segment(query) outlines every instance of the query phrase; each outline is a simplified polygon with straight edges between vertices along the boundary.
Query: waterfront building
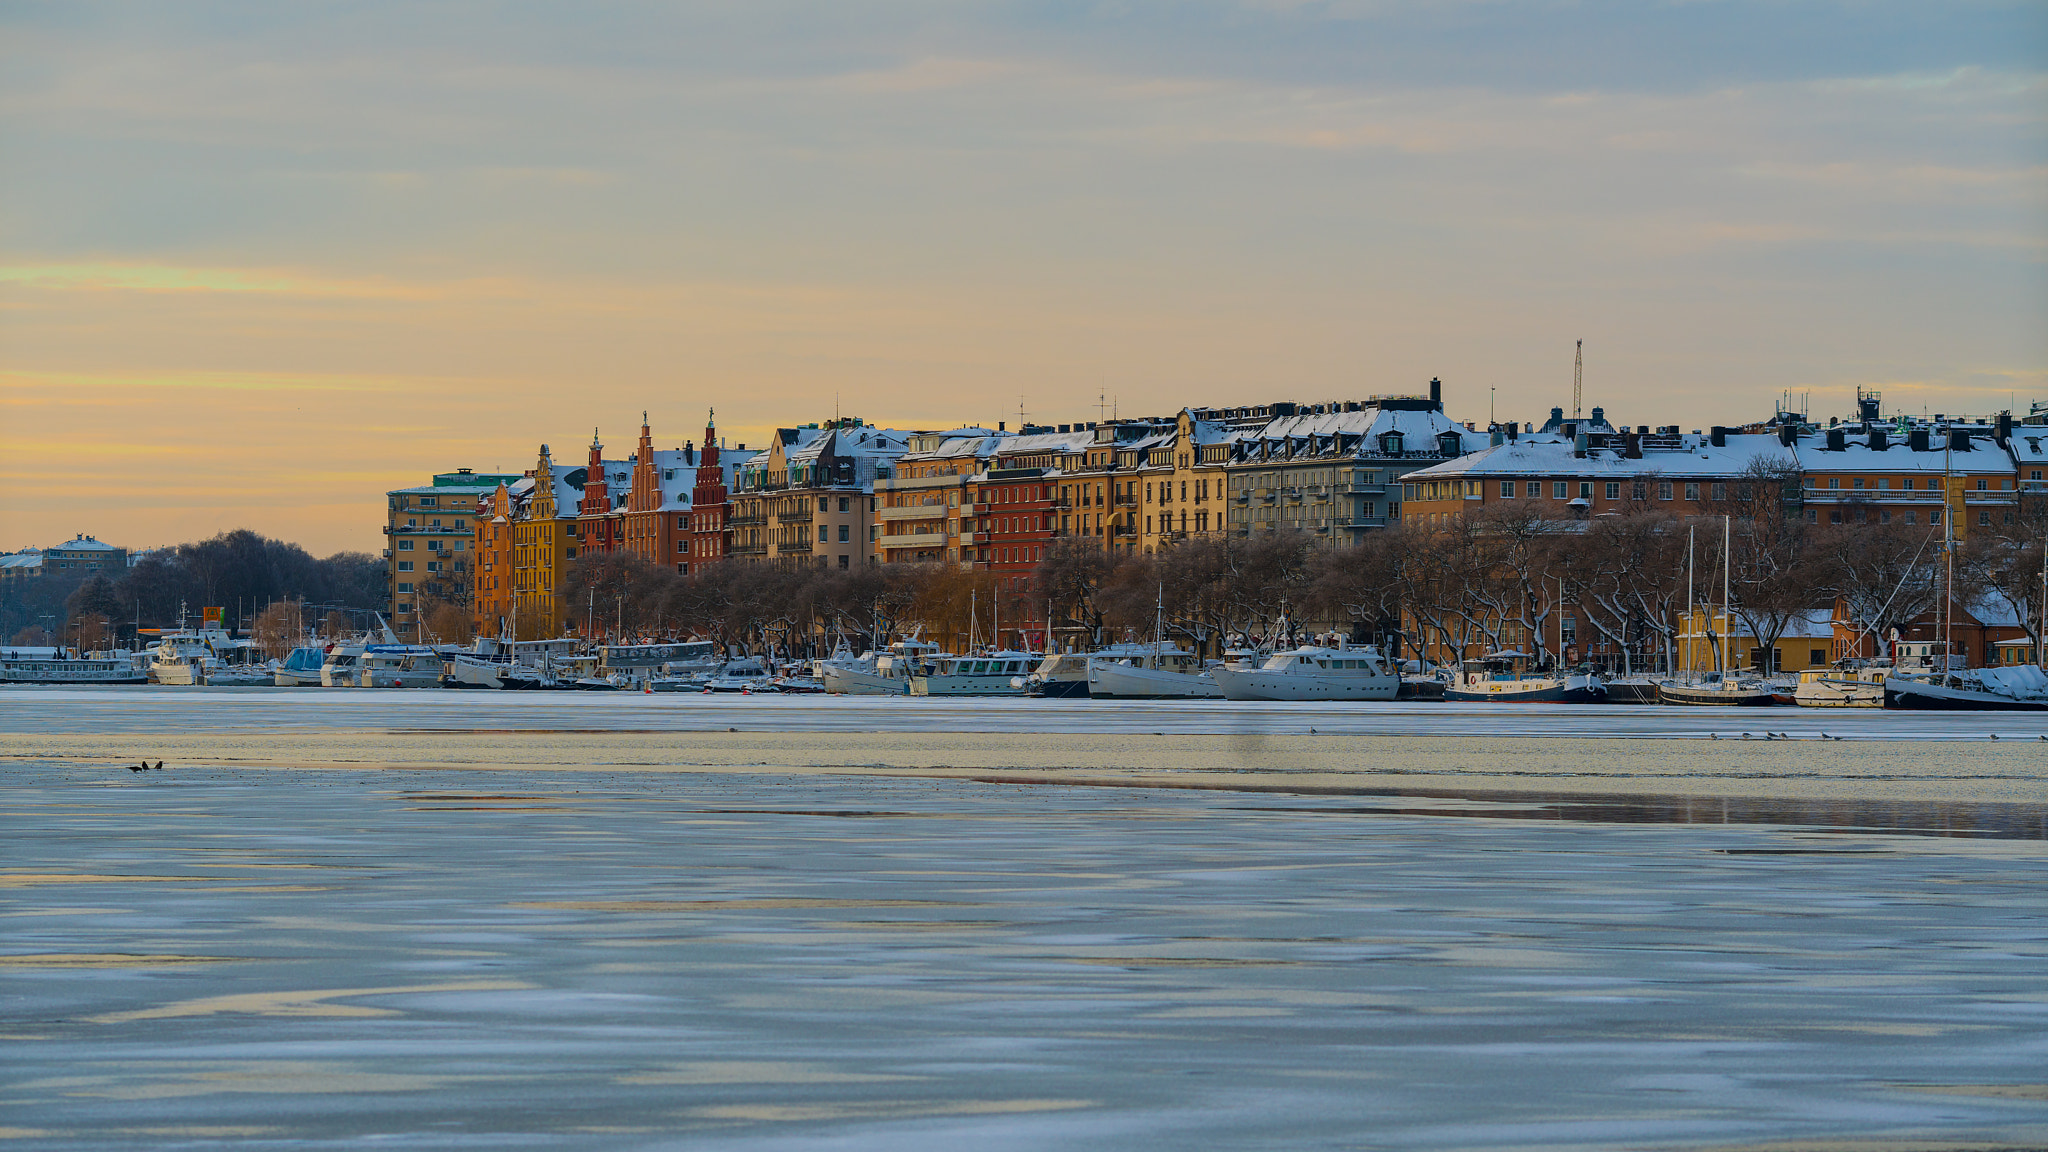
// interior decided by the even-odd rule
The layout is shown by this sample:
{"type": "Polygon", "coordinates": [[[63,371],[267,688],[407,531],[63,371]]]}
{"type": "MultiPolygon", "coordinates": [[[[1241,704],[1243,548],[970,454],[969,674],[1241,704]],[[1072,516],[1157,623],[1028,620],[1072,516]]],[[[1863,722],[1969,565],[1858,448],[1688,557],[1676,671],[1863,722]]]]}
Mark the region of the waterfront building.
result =
{"type": "Polygon", "coordinates": [[[604,460],[602,444],[595,428],[587,459],[578,479],[570,481],[582,490],[576,504],[575,521],[569,527],[576,540],[571,556],[609,553],[621,547],[625,530],[624,504],[631,487],[633,461],[604,460]]]}
{"type": "Polygon", "coordinates": [[[569,565],[578,554],[577,519],[587,467],[554,464],[548,446],[542,444],[534,471],[508,488],[514,502],[511,523],[512,547],[512,599],[508,622],[510,634],[519,640],[557,636],[562,622],[561,585],[569,565]]]}
{"type": "Polygon", "coordinates": [[[1514,509],[1557,521],[1657,509],[1682,517],[1719,510],[1748,483],[1787,483],[1797,475],[1798,458],[1787,442],[1795,433],[1789,426],[1783,436],[1732,433],[1723,427],[1687,434],[1670,425],[1653,433],[1645,426],[1626,432],[1587,432],[1567,420],[1556,433],[1520,433],[1514,425],[1496,426],[1475,446],[1468,435],[1445,436],[1440,446],[1442,461],[1403,476],[1403,524],[1436,527],[1488,509],[1514,509]]]}
{"type": "Polygon", "coordinates": [[[728,450],[717,437],[714,409],[708,413],[702,450],[696,461],[689,516],[690,534],[678,571],[687,574],[702,566],[730,557],[733,551],[730,492],[738,486],[740,472],[762,453],[748,450],[744,442],[728,450]]]}
{"type": "Polygon", "coordinates": [[[847,569],[869,563],[874,553],[871,530],[876,512],[875,483],[891,476],[896,460],[907,451],[911,433],[871,427],[851,416],[819,425],[779,429],[767,451],[738,470],[739,482],[732,495],[733,558],[747,561],[847,569]]]}
{"type": "Polygon", "coordinates": [[[905,448],[889,474],[875,481],[872,553],[880,563],[931,562],[976,563],[974,477],[983,472],[1001,440],[1000,433],[977,427],[909,434],[905,448]]]}
{"type": "Polygon", "coordinates": [[[1403,521],[1418,489],[1407,481],[1423,471],[1449,466],[1490,445],[1489,436],[1444,416],[1440,380],[1431,380],[1428,395],[1380,396],[1361,401],[1306,405],[1273,405],[1273,418],[1255,432],[1241,429],[1215,438],[1211,454],[1227,456],[1228,518],[1231,530],[1243,537],[1257,531],[1298,530],[1337,545],[1353,545],[1367,532],[1403,521]]]}
{"type": "Polygon", "coordinates": [[[1878,419],[1875,395],[1866,394],[1866,417],[1858,422],[1804,433],[1795,441],[1806,517],[1812,524],[1894,523],[1938,525],[1946,519],[1956,540],[1966,539],[1972,531],[2001,531],[2015,525],[2021,480],[2019,457],[2026,438],[2015,436],[2009,415],[1985,421],[1878,419]]]}
{"type": "Polygon", "coordinates": [[[386,548],[388,619],[394,631],[406,642],[422,642],[421,620],[425,609],[437,602],[456,605],[470,612],[473,574],[471,547],[475,536],[475,514],[478,503],[486,501],[500,484],[519,477],[509,474],[479,474],[466,468],[434,475],[428,484],[387,492],[386,548]]]}

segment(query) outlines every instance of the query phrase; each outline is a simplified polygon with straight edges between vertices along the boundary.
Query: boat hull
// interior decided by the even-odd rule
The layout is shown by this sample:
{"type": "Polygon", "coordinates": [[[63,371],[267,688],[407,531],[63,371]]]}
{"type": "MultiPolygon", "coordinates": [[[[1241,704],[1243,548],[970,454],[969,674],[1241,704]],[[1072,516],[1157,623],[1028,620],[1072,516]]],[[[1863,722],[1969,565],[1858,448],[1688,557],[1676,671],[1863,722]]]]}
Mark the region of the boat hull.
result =
{"type": "Polygon", "coordinates": [[[830,693],[857,695],[906,695],[909,690],[907,681],[885,677],[863,670],[829,666],[824,669],[822,678],[825,690],[830,693]]]}
{"type": "Polygon", "coordinates": [[[939,675],[913,677],[910,683],[910,694],[921,696],[1023,696],[1027,694],[1023,686],[1011,682],[1022,678],[1013,673],[993,674],[939,675]]]}
{"type": "Polygon", "coordinates": [[[1044,698],[1055,699],[1084,699],[1099,695],[1086,680],[1062,680],[1045,681],[1035,686],[1031,694],[1044,698]]]}
{"type": "Polygon", "coordinates": [[[1500,691],[1476,691],[1468,689],[1447,688],[1443,697],[1446,701],[1506,704],[1515,703],[1556,703],[1589,704],[1606,702],[1606,694],[1603,689],[1555,684],[1546,687],[1512,688],[1500,691]]]}
{"type": "Polygon", "coordinates": [[[1831,682],[1823,681],[1803,683],[1793,692],[1793,703],[1799,707],[1820,708],[1879,708],[1885,705],[1885,695],[1881,683],[1858,681],[1831,682]]]}
{"type": "Polygon", "coordinates": [[[2048,703],[2016,699],[1985,691],[1949,687],[1915,681],[1895,681],[1888,679],[1883,686],[1883,706],[1888,709],[1959,711],[2015,711],[2048,712],[2048,703]]]}
{"type": "Polygon", "coordinates": [[[1223,694],[1214,677],[1206,672],[1191,674],[1113,664],[1090,665],[1085,694],[1093,698],[1120,699],[1160,699],[1221,698],[1223,694]]]}
{"type": "Polygon", "coordinates": [[[1659,687],[1659,704],[1676,706],[1771,706],[1777,703],[1775,695],[1771,690],[1728,690],[1662,683],[1659,687]]]}
{"type": "Polygon", "coordinates": [[[1344,677],[1217,668],[1212,673],[1224,698],[1236,701],[1391,701],[1398,697],[1400,682],[1398,676],[1344,677]]]}

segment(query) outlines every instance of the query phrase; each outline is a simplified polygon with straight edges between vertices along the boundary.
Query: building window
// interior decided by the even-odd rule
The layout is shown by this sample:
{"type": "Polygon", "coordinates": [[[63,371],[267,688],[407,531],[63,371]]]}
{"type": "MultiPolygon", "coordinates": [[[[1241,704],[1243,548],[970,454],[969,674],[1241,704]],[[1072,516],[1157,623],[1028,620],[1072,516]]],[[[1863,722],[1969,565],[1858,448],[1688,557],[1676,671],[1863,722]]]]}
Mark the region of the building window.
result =
{"type": "Polygon", "coordinates": [[[1563,500],[1567,499],[1568,487],[1566,481],[1554,481],[1552,484],[1552,498],[1559,500],[1563,500]]]}
{"type": "Polygon", "coordinates": [[[838,557],[838,567],[841,569],[848,569],[850,565],[850,555],[842,553],[838,557]]]}
{"type": "Polygon", "coordinates": [[[819,542],[829,542],[829,526],[820,524],[818,527],[818,538],[819,542]]]}
{"type": "Polygon", "coordinates": [[[1876,487],[1880,490],[1887,490],[1891,487],[1889,478],[1878,478],[1876,482],[1876,487]]]}
{"type": "Polygon", "coordinates": [[[1979,516],[1978,525],[1989,528],[1992,524],[1991,513],[1987,510],[1979,512],[1979,516]]]}
{"type": "Polygon", "coordinates": [[[1851,487],[1855,490],[1863,490],[1865,487],[1865,478],[1859,477],[1853,479],[1851,487]]]}
{"type": "Polygon", "coordinates": [[[680,554],[688,554],[687,542],[680,540],[676,542],[676,551],[680,554]]]}
{"type": "Polygon", "coordinates": [[[577,553],[577,549],[574,547],[568,547],[565,551],[566,558],[572,559],[576,557],[577,553]]]}
{"type": "Polygon", "coordinates": [[[1695,482],[1689,482],[1685,484],[1685,500],[1696,502],[1700,499],[1701,493],[1700,485],[1695,482]]]}
{"type": "Polygon", "coordinates": [[[431,496],[423,496],[418,499],[419,506],[424,507],[435,507],[437,504],[437,497],[431,496]]]}
{"type": "Polygon", "coordinates": [[[1887,524],[1891,522],[1891,512],[1888,510],[1879,510],[1879,522],[1887,524]]]}
{"type": "Polygon", "coordinates": [[[401,572],[409,572],[413,571],[413,561],[409,560],[402,560],[397,562],[397,570],[401,572]]]}
{"type": "Polygon", "coordinates": [[[398,550],[403,551],[413,550],[413,541],[409,539],[402,539],[397,542],[398,550]]]}
{"type": "Polygon", "coordinates": [[[1658,486],[1658,499],[1668,501],[1673,498],[1674,488],[1673,483],[1669,481],[1659,481],[1658,486]]]}
{"type": "Polygon", "coordinates": [[[442,565],[438,562],[430,561],[427,565],[427,572],[438,572],[442,570],[442,565]]]}
{"type": "Polygon", "coordinates": [[[1838,525],[1844,522],[1841,509],[1832,509],[1830,512],[1830,523],[1838,525]]]}
{"type": "Polygon", "coordinates": [[[1590,500],[1593,493],[1593,486],[1592,482],[1581,481],[1578,486],[1578,493],[1579,497],[1590,500]]]}
{"type": "Polygon", "coordinates": [[[1941,508],[1930,509],[1929,522],[1930,525],[1938,525],[1942,523],[1942,517],[1943,513],[1941,508]]]}
{"type": "Polygon", "coordinates": [[[838,525],[838,542],[843,543],[850,543],[850,525],[844,524],[838,525]]]}
{"type": "Polygon", "coordinates": [[[1516,483],[1513,481],[1502,481],[1500,484],[1500,496],[1503,498],[1513,498],[1516,494],[1516,483]]]}
{"type": "Polygon", "coordinates": [[[1716,482],[1711,485],[1711,498],[1717,501],[1725,501],[1728,497],[1728,490],[1726,482],[1716,482]]]}

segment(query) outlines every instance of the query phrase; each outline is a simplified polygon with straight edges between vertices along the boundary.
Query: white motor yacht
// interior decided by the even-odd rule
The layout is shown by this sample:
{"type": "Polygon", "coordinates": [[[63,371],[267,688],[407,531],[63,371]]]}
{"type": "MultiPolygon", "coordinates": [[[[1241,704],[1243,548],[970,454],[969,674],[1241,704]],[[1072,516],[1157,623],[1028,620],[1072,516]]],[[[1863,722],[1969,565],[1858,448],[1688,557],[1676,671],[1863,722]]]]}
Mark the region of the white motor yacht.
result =
{"type": "Polygon", "coordinates": [[[860,695],[904,695],[910,693],[910,679],[940,653],[938,645],[911,637],[899,640],[873,656],[872,667],[863,667],[859,661],[849,664],[827,662],[820,669],[822,681],[827,692],[860,695]]]}
{"type": "Polygon", "coordinates": [[[923,696],[1021,696],[1025,694],[1024,678],[1040,659],[1039,654],[1019,651],[998,651],[960,656],[941,656],[928,672],[910,677],[910,694],[923,696]]]}
{"type": "Polygon", "coordinates": [[[1374,648],[1304,646],[1274,653],[1256,667],[1226,664],[1210,671],[1225,697],[1232,700],[1300,701],[1309,700],[1395,700],[1401,683],[1397,669],[1374,648]]]}
{"type": "Polygon", "coordinates": [[[1030,694],[1050,698],[1085,698],[1091,695],[1089,680],[1089,665],[1096,659],[1124,659],[1143,655],[1149,650],[1147,646],[1124,642],[1088,653],[1067,652],[1046,654],[1040,664],[1025,679],[1025,688],[1030,694]]]}
{"type": "Polygon", "coordinates": [[[374,644],[366,647],[357,661],[353,686],[417,688],[439,687],[446,675],[447,659],[431,646],[407,644],[374,644]]]}
{"type": "Polygon", "coordinates": [[[1174,646],[1149,645],[1132,654],[1098,653],[1087,661],[1088,695],[1092,698],[1131,699],[1218,698],[1223,694],[1214,676],[1204,668],[1197,655],[1174,646]]]}
{"type": "Polygon", "coordinates": [[[716,675],[706,680],[703,691],[721,693],[739,693],[771,692],[776,690],[767,667],[761,660],[751,657],[745,657],[727,662],[716,675]]]}

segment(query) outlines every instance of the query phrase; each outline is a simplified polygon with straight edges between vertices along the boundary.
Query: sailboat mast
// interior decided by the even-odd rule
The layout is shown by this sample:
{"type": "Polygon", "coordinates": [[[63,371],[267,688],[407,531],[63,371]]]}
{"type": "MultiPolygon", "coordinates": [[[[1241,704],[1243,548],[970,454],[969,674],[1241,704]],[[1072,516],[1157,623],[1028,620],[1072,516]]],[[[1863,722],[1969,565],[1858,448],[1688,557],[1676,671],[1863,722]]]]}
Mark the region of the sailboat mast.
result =
{"type": "Polygon", "coordinates": [[[1693,672],[1695,637],[1693,633],[1698,624],[1695,614],[1694,564],[1695,551],[1694,542],[1696,526],[1688,525],[1687,583],[1687,634],[1685,638],[1685,652],[1686,672],[1693,672]]]}
{"type": "Polygon", "coordinates": [[[1724,514],[1723,586],[1721,632],[1721,672],[1725,688],[1730,673],[1729,632],[1730,599],[1729,594],[1730,583],[1732,518],[1724,514]]]}

